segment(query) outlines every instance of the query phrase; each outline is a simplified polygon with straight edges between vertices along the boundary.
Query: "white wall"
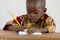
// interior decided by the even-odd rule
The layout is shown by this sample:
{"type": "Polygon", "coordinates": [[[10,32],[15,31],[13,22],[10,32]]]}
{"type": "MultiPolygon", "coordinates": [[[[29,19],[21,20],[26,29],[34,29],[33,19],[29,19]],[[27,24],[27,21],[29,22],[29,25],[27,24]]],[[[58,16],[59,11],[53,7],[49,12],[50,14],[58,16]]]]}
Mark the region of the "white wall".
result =
{"type": "Polygon", "coordinates": [[[56,27],[56,32],[60,32],[60,7],[59,3],[60,5],[60,0],[47,0],[47,2],[48,14],[54,18],[55,19],[56,27]]]}
{"type": "MultiPolygon", "coordinates": [[[[16,17],[18,14],[18,16],[26,13],[26,2],[25,4],[26,0],[0,0],[0,29],[2,29],[7,21],[12,19],[10,15],[9,16],[9,11],[13,11],[16,17]]],[[[58,17],[60,17],[59,12],[60,14],[59,10],[60,12],[60,5],[59,4],[60,0],[47,0],[46,5],[47,3],[46,8],[48,8],[47,11],[47,13],[55,19],[56,25],[56,32],[60,32],[60,28],[59,30],[60,26],[60,24],[59,26],[60,22],[59,24],[60,20],[59,22],[60,18],[58,17]]]]}
{"type": "Polygon", "coordinates": [[[2,29],[7,21],[12,19],[13,18],[9,15],[9,11],[13,11],[16,17],[18,14],[18,16],[23,14],[26,13],[26,7],[25,3],[26,5],[25,1],[27,0],[0,0],[0,28],[2,29]]]}

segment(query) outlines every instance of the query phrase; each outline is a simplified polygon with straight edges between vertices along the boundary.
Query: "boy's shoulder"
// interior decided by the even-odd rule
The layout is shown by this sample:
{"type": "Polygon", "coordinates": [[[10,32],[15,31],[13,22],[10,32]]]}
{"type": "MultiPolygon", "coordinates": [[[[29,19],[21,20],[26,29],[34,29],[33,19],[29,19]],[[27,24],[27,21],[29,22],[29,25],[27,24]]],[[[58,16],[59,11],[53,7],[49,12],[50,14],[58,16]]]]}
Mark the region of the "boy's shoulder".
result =
{"type": "Polygon", "coordinates": [[[24,14],[24,15],[19,16],[22,18],[28,18],[28,14],[24,14]]]}
{"type": "MultiPolygon", "coordinates": [[[[19,22],[20,24],[23,19],[27,19],[27,17],[28,19],[27,14],[19,16],[16,17],[16,18],[19,22]]],[[[11,22],[16,23],[15,19],[11,22]]]]}
{"type": "Polygon", "coordinates": [[[54,19],[50,16],[48,14],[44,14],[44,18],[46,22],[46,23],[54,21],[54,19]]]}

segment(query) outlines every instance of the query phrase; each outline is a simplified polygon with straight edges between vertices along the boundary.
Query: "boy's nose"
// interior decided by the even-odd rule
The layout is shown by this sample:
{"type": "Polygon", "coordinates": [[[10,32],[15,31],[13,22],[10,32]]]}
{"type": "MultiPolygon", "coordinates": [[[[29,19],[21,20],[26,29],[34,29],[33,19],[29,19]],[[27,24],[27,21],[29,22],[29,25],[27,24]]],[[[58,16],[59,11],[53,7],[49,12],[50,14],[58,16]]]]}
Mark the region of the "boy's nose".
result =
{"type": "Polygon", "coordinates": [[[34,13],[31,13],[31,17],[34,17],[35,16],[34,13]]]}

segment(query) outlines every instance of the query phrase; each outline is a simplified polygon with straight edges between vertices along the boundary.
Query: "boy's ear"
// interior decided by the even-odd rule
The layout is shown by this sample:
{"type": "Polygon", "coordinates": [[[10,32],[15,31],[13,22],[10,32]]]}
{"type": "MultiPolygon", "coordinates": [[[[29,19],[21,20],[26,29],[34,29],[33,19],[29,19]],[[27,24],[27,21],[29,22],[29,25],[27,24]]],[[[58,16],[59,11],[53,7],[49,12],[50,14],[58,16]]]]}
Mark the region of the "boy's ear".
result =
{"type": "Polygon", "coordinates": [[[45,8],[44,11],[45,13],[47,10],[47,8],[45,8]]]}

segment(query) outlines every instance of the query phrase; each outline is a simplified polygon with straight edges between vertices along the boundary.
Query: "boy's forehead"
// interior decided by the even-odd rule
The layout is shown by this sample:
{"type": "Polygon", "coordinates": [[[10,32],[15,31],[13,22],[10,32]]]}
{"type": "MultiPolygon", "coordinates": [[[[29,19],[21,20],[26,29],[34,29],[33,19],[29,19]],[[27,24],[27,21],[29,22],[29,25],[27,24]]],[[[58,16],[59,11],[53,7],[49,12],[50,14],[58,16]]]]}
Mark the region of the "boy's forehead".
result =
{"type": "Polygon", "coordinates": [[[33,8],[31,7],[36,8],[40,8],[44,7],[45,9],[45,0],[27,0],[27,4],[26,2],[27,8],[33,8]]]}

